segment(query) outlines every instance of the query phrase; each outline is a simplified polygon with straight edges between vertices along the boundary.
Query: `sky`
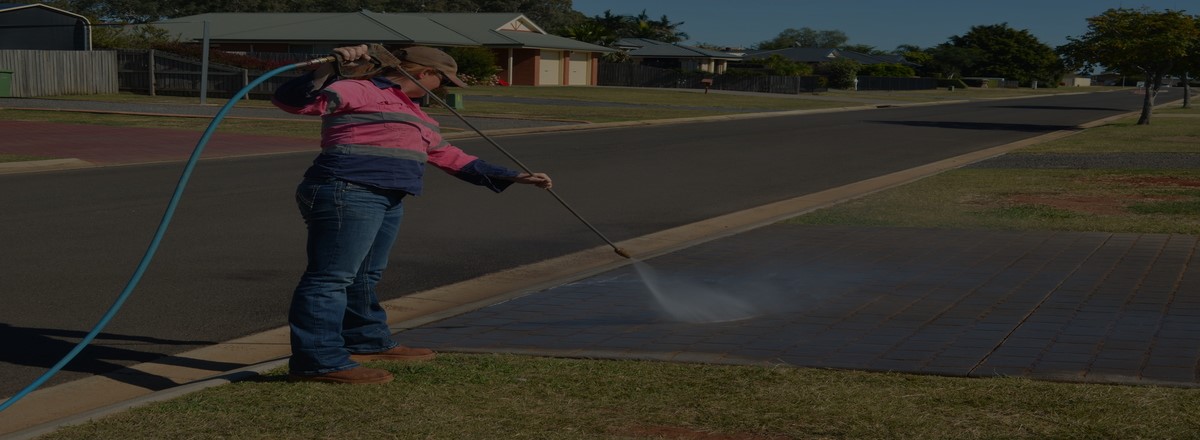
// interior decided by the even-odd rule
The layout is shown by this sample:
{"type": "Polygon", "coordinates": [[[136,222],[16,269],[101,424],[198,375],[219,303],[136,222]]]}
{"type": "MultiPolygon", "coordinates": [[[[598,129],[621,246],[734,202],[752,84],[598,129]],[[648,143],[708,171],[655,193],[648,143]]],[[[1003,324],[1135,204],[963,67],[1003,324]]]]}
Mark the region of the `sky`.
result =
{"type": "Polygon", "coordinates": [[[1067,43],[1067,37],[1079,37],[1087,32],[1087,18],[1099,15],[1109,8],[1149,8],[1153,10],[1183,10],[1190,14],[1200,14],[1200,0],[1005,0],[984,2],[979,0],[955,1],[928,0],[619,0],[572,0],[574,9],[588,16],[602,15],[606,9],[618,15],[636,15],[644,11],[655,21],[665,15],[673,22],[684,22],[678,29],[691,37],[682,44],[706,43],[721,46],[750,48],[760,42],[772,39],[786,28],[843,31],[849,38],[848,44],[865,44],[889,52],[904,43],[926,48],[946,42],[950,37],[967,33],[972,26],[1006,23],[1013,29],[1027,30],[1045,44],[1054,47],[1067,43]]]}

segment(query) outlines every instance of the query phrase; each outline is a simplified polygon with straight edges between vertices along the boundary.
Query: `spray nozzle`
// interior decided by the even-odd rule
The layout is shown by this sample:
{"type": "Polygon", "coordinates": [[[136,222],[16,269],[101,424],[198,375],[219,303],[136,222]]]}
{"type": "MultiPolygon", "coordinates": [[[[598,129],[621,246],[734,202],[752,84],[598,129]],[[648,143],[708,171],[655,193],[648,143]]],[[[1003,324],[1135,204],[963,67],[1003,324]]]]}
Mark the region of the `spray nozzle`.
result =
{"type": "Polygon", "coordinates": [[[623,257],[628,259],[632,259],[631,255],[627,253],[624,249],[616,247],[614,247],[614,252],[623,257]]]}

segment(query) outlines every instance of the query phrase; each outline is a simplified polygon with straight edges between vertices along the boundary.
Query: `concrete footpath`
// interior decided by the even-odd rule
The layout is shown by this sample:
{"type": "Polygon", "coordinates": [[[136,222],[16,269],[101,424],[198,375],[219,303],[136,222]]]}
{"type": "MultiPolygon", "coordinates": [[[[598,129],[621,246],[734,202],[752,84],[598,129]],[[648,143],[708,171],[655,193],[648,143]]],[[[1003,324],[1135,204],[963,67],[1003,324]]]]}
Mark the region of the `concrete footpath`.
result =
{"type": "MultiPolygon", "coordinates": [[[[779,220],[1066,134],[1058,133],[1029,140],[619,243],[636,257],[631,262],[603,247],[386,303],[400,342],[450,352],[513,353],[534,355],[853,369],[972,377],[1013,376],[1077,382],[1198,387],[1200,377],[1200,261],[1196,258],[1200,237],[1186,235],[997,231],[790,225],[779,220]]],[[[5,438],[27,438],[55,428],[275,367],[286,354],[286,330],[280,329],[240,342],[235,351],[251,346],[266,362],[216,380],[178,379],[181,389],[120,399],[106,407],[74,408],[55,418],[31,415],[79,397],[81,389],[45,390],[5,412],[7,416],[29,415],[25,424],[0,423],[5,438]]],[[[0,122],[0,130],[25,136],[50,136],[55,130],[37,124],[0,122]]]]}

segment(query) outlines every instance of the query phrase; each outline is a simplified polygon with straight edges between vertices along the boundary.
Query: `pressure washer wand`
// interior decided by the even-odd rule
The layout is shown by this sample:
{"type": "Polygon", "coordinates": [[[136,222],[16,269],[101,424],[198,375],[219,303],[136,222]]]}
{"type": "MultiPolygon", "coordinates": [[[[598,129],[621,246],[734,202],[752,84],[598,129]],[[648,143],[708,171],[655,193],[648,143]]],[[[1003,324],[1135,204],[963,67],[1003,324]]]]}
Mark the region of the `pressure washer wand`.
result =
{"type": "MultiPolygon", "coordinates": [[[[481,130],[475,126],[463,116],[404,69],[395,68],[425,92],[429,96],[456,116],[465,124],[507,157],[527,173],[534,174],[532,170],[481,130]]],[[[585,219],[561,197],[551,189],[545,189],[565,208],[607,244],[612,247],[616,254],[628,259],[632,258],[625,250],[619,247],[585,219]]]]}

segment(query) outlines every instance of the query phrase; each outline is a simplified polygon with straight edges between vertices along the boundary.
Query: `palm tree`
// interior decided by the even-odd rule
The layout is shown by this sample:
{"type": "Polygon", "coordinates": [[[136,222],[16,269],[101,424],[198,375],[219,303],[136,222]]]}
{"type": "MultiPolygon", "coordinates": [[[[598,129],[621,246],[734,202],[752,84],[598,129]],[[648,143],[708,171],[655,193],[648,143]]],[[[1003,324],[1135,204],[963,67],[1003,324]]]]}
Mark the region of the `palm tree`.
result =
{"type": "Polygon", "coordinates": [[[574,39],[575,40],[603,46],[611,46],[617,39],[614,33],[599,22],[594,20],[586,20],[563,29],[562,36],[574,39]]]}

